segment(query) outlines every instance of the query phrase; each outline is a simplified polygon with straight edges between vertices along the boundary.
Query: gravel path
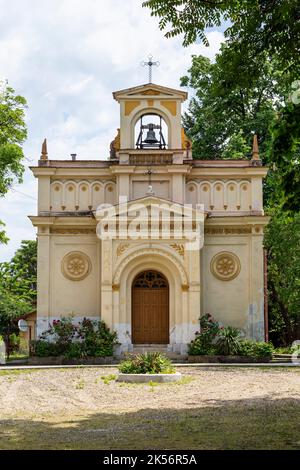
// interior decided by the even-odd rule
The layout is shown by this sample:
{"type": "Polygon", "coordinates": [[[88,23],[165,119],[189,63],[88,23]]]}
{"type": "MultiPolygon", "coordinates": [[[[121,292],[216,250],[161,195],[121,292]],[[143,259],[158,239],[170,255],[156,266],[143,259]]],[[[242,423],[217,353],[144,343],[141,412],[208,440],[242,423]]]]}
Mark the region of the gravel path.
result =
{"type": "Polygon", "coordinates": [[[115,382],[110,375],[118,373],[116,369],[99,368],[8,371],[0,371],[0,449],[207,449],[300,449],[300,369],[265,368],[261,369],[246,368],[206,369],[194,367],[180,368],[184,378],[180,383],[152,385],[148,384],[124,384],[115,382]]]}
{"type": "Polygon", "coordinates": [[[248,400],[275,399],[300,399],[300,371],[271,369],[239,369],[207,370],[192,368],[186,368],[181,371],[184,376],[192,378],[191,383],[163,385],[152,387],[147,384],[125,385],[112,381],[107,385],[101,378],[117,373],[117,369],[82,369],[62,369],[9,373],[5,375],[0,375],[0,411],[2,417],[16,414],[31,415],[54,414],[68,412],[108,411],[113,412],[135,410],[146,408],[180,408],[205,406],[222,401],[248,400]]]}

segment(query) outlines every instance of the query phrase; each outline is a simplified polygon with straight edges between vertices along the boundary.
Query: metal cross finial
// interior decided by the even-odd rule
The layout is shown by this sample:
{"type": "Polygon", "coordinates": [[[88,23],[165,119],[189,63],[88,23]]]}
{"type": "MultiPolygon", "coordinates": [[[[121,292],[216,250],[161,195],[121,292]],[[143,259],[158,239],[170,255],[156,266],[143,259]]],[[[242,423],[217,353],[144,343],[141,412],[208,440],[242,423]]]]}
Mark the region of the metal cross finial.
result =
{"type": "Polygon", "coordinates": [[[153,62],[153,56],[150,54],[148,57],[148,62],[143,61],[141,64],[143,66],[148,66],[149,68],[149,83],[152,83],[152,67],[155,66],[159,66],[160,64],[160,62],[159,61],[153,62]]]}

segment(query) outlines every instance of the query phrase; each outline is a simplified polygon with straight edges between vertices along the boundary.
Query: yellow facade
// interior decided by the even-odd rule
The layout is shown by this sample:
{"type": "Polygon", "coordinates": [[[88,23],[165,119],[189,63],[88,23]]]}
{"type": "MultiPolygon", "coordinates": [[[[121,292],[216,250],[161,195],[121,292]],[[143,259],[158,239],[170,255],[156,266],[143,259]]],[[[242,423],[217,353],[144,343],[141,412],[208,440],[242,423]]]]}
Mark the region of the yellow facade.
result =
{"type": "Polygon", "coordinates": [[[38,232],[38,286],[37,329],[40,334],[52,319],[70,314],[79,319],[85,316],[96,319],[102,318],[109,326],[117,331],[122,351],[132,350],[132,283],[136,276],[143,270],[156,270],[165,276],[169,284],[169,350],[183,353],[199,328],[199,314],[210,313],[223,324],[235,326],[243,330],[246,336],[259,340],[264,339],[264,315],[263,230],[268,220],[264,215],[262,197],[262,181],[267,172],[259,160],[223,160],[205,161],[193,160],[190,146],[183,145],[181,125],[181,104],[187,97],[185,92],[150,84],[113,93],[120,106],[120,138],[112,160],[78,161],[61,161],[42,159],[32,170],[39,183],[38,214],[30,217],[38,232]],[[98,237],[97,228],[103,218],[96,209],[102,204],[113,207],[118,220],[126,215],[128,224],[132,223],[132,214],[138,201],[148,211],[153,206],[162,205],[169,220],[186,205],[196,214],[198,205],[202,203],[203,228],[201,247],[197,250],[189,250],[186,236],[174,236],[172,223],[170,238],[155,237],[134,239],[116,236],[106,240],[98,237]],[[136,149],[134,129],[139,118],[149,112],[162,117],[168,129],[167,149],[136,149]],[[151,187],[149,192],[149,165],[151,169],[151,187]],[[125,210],[123,202],[126,198],[128,202],[125,210]]]}

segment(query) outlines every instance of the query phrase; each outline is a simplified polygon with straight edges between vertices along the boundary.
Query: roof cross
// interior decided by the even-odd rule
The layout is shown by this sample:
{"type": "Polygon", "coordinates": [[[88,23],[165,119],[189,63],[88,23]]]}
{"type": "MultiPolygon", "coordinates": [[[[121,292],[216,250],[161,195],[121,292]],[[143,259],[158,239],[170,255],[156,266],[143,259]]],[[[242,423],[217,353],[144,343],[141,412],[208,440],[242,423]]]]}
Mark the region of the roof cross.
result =
{"type": "Polygon", "coordinates": [[[159,66],[160,64],[160,62],[158,61],[155,62],[151,59],[153,59],[153,56],[150,54],[148,57],[148,62],[144,61],[141,62],[141,66],[148,66],[149,68],[149,72],[148,70],[149,76],[149,83],[152,83],[152,67],[155,66],[159,66]]]}

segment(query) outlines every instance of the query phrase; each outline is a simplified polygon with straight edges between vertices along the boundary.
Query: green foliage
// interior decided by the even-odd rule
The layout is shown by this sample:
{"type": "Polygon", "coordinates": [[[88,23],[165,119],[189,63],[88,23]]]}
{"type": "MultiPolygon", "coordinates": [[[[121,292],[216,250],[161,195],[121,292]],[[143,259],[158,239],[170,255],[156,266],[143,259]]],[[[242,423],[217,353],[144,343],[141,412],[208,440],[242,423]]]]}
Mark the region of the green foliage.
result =
{"type": "Polygon", "coordinates": [[[35,340],[31,342],[31,353],[36,356],[40,357],[44,357],[59,356],[60,352],[58,348],[56,343],[52,343],[44,340],[38,339],[40,340],[35,340]]]}
{"type": "Polygon", "coordinates": [[[114,374],[110,374],[106,376],[102,376],[101,379],[105,385],[109,385],[110,383],[111,382],[116,380],[117,376],[114,374]]]}
{"type": "Polygon", "coordinates": [[[210,314],[207,314],[200,318],[200,333],[196,332],[196,338],[189,344],[189,355],[234,355],[247,356],[258,359],[261,358],[268,358],[272,357],[273,349],[273,345],[270,343],[258,342],[250,340],[243,340],[238,329],[230,326],[220,327],[210,314]]]}
{"type": "Polygon", "coordinates": [[[228,159],[247,158],[251,155],[253,132],[258,133],[261,158],[266,161],[271,137],[269,129],[270,123],[274,121],[281,97],[286,87],[277,71],[275,62],[269,60],[265,53],[261,55],[259,74],[256,69],[256,60],[252,57],[248,57],[246,51],[242,53],[239,48],[234,46],[222,45],[220,53],[216,55],[216,61],[212,62],[204,56],[192,56],[192,64],[187,76],[182,77],[180,85],[192,87],[196,93],[190,102],[188,112],[184,115],[183,122],[186,131],[193,142],[193,158],[210,159],[223,158],[228,159]]]}
{"type": "Polygon", "coordinates": [[[280,195],[284,209],[298,212],[300,208],[300,106],[299,102],[300,86],[299,82],[300,72],[299,52],[300,48],[300,17],[299,0],[258,1],[240,0],[148,0],[142,4],[151,9],[151,15],[160,17],[159,25],[162,30],[169,28],[165,37],[171,37],[184,34],[183,42],[185,46],[199,39],[207,46],[208,42],[205,32],[207,28],[220,26],[222,20],[228,20],[228,26],[225,32],[226,42],[216,60],[215,66],[204,66],[204,58],[200,58],[200,75],[197,70],[197,64],[193,63],[194,75],[200,79],[189,80],[186,76],[181,84],[191,86],[197,91],[197,97],[191,101],[189,112],[184,119],[184,125],[190,138],[194,141],[194,156],[202,159],[219,157],[224,158],[236,158],[249,149],[251,132],[258,132],[262,161],[276,164],[276,172],[270,174],[265,185],[265,196],[280,195]],[[198,95],[203,84],[203,94],[209,94],[202,103],[198,95]],[[220,67],[219,79],[213,76],[213,70],[220,67]],[[294,99],[287,101],[289,94],[293,95],[294,99]],[[242,139],[237,138],[241,129],[242,139]],[[281,90],[276,89],[280,81],[281,90]]]}
{"type": "Polygon", "coordinates": [[[17,296],[5,290],[0,283],[0,335],[3,336],[5,342],[7,358],[9,358],[10,353],[12,349],[12,346],[10,342],[10,338],[13,333],[18,334],[19,332],[17,325],[18,319],[30,311],[31,305],[28,301],[17,296]]]}
{"type": "Polygon", "coordinates": [[[238,349],[237,353],[241,356],[245,356],[259,359],[263,358],[267,358],[271,359],[274,351],[273,345],[270,343],[262,342],[258,342],[250,340],[240,340],[238,345],[238,349]]]}
{"type": "Polygon", "coordinates": [[[86,318],[81,322],[74,324],[72,317],[64,317],[60,320],[54,320],[47,331],[42,333],[39,339],[32,342],[31,346],[32,354],[40,357],[51,356],[57,356],[61,355],[67,358],[98,357],[113,356],[113,349],[117,342],[117,336],[116,332],[111,332],[103,321],[92,321],[86,318]]]}
{"type": "Polygon", "coordinates": [[[300,16],[298,0],[254,1],[250,0],[149,0],[143,2],[143,6],[151,8],[151,15],[159,17],[159,26],[161,30],[169,29],[164,36],[171,37],[183,34],[183,45],[187,46],[199,39],[205,46],[209,45],[205,30],[212,27],[219,27],[224,20],[228,20],[228,26],[225,33],[227,40],[238,44],[252,52],[254,57],[262,51],[267,50],[270,56],[277,57],[283,69],[287,68],[294,70],[299,69],[298,57],[300,46],[300,35],[299,22],[300,16]]]}
{"type": "Polygon", "coordinates": [[[129,358],[122,362],[119,366],[119,370],[121,373],[134,374],[143,374],[147,373],[151,374],[168,373],[175,373],[175,367],[171,364],[170,360],[163,355],[159,353],[147,353],[133,356],[129,358]]]}
{"type": "Polygon", "coordinates": [[[190,343],[189,348],[189,355],[213,355],[216,353],[216,349],[215,344],[218,333],[219,335],[220,328],[219,323],[214,320],[210,314],[204,314],[200,319],[200,327],[201,331],[196,333],[196,338],[190,343]]]}
{"type": "Polygon", "coordinates": [[[159,26],[162,31],[171,25],[171,29],[164,34],[168,38],[183,34],[184,33],[183,45],[186,46],[194,42],[199,38],[207,47],[209,43],[205,33],[205,29],[212,26],[221,26],[222,16],[228,17],[226,4],[231,4],[237,3],[230,0],[227,2],[216,0],[207,1],[205,0],[149,0],[143,2],[143,6],[151,8],[151,16],[156,16],[160,17],[159,26]]]}
{"type": "MultiPolygon", "coordinates": [[[[300,102],[299,98],[298,104],[289,102],[283,107],[278,115],[276,120],[271,128],[272,138],[269,151],[270,155],[269,158],[276,166],[276,171],[278,183],[278,193],[280,190],[280,199],[283,209],[291,212],[295,211],[300,212],[300,102]]],[[[298,85],[300,92],[300,81],[298,85]]]]}
{"type": "Polygon", "coordinates": [[[23,316],[33,310],[36,299],[36,286],[37,252],[37,245],[35,241],[22,241],[21,246],[16,252],[14,256],[10,262],[4,262],[0,263],[0,332],[5,338],[7,353],[9,354],[13,347],[10,340],[11,334],[19,332],[17,325],[17,321],[23,316]]]}
{"type": "Polygon", "coordinates": [[[15,253],[10,262],[4,262],[0,263],[0,283],[3,288],[10,293],[30,302],[35,303],[36,299],[37,269],[37,241],[23,240],[19,249],[15,253]]]}
{"type": "MultiPolygon", "coordinates": [[[[22,175],[24,171],[24,166],[22,165],[23,153],[21,146],[27,136],[27,131],[25,121],[25,116],[26,100],[22,96],[16,95],[12,87],[3,87],[0,82],[0,197],[4,196],[12,186],[15,181],[22,182],[22,175]]],[[[4,230],[0,230],[0,243],[6,243],[8,239],[5,234],[4,230]]],[[[3,227],[3,223],[0,220],[0,223],[3,227]]]]}
{"type": "Polygon", "coordinates": [[[84,355],[89,356],[109,356],[113,355],[113,348],[117,343],[117,336],[116,332],[111,332],[110,330],[103,321],[95,322],[85,318],[80,324],[77,332],[79,337],[83,341],[84,347],[84,355]]]}
{"type": "Polygon", "coordinates": [[[266,230],[264,241],[265,246],[268,251],[268,287],[270,336],[274,344],[283,344],[287,345],[297,338],[297,328],[300,318],[300,212],[290,217],[287,213],[277,210],[273,210],[273,216],[266,230]]]}
{"type": "Polygon", "coordinates": [[[228,327],[221,328],[219,332],[217,341],[216,346],[218,354],[223,355],[233,355],[238,354],[239,350],[240,338],[240,331],[236,328],[230,326],[226,326],[228,327]]]}
{"type": "Polygon", "coordinates": [[[15,333],[13,333],[9,335],[9,340],[10,348],[11,348],[10,352],[13,352],[18,351],[18,350],[20,346],[20,336],[15,333]]]}

